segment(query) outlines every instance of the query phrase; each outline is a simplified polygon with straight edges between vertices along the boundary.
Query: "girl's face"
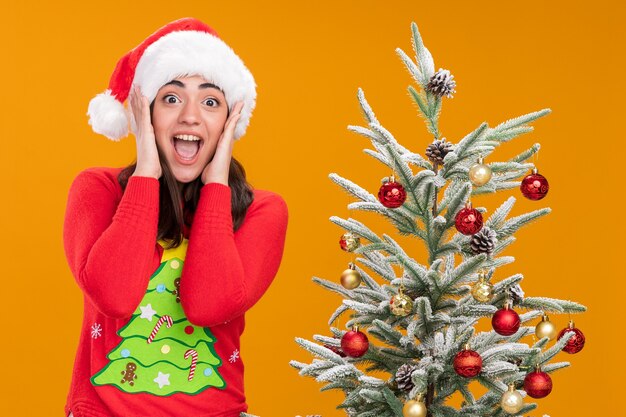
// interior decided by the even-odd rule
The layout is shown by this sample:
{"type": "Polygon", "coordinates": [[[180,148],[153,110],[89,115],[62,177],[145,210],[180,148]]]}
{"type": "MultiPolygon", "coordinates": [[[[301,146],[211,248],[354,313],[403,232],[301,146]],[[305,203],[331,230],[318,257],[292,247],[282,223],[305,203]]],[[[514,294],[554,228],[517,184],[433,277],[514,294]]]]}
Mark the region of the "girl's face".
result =
{"type": "Polygon", "coordinates": [[[179,183],[187,183],[196,179],[212,159],[215,153],[217,144],[227,119],[228,109],[224,95],[217,86],[209,83],[200,76],[178,77],[160,88],[155,98],[152,114],[152,123],[158,148],[164,156],[174,176],[179,183]]]}

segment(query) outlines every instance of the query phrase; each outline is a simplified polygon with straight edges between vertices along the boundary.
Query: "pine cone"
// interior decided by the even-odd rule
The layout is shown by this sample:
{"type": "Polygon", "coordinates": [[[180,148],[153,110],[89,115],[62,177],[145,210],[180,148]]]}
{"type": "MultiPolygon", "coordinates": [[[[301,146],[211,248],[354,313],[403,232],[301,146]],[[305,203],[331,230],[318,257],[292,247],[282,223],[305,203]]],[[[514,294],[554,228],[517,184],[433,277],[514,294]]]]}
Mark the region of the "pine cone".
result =
{"type": "Polygon", "coordinates": [[[445,137],[440,140],[438,139],[436,140],[426,148],[426,155],[433,164],[436,163],[442,165],[445,157],[449,152],[453,150],[453,144],[449,142],[446,142],[445,137]]]}
{"type": "Polygon", "coordinates": [[[472,251],[476,254],[484,253],[491,254],[493,251],[497,242],[498,242],[497,236],[495,231],[485,226],[477,233],[473,235],[470,244],[472,251]]]}
{"type": "Polygon", "coordinates": [[[519,284],[514,285],[507,288],[507,291],[512,300],[514,304],[518,304],[522,301],[523,301],[524,296],[524,292],[519,284]]]}
{"type": "Polygon", "coordinates": [[[426,86],[426,90],[437,96],[441,97],[445,96],[449,98],[453,98],[452,94],[456,92],[455,87],[456,87],[456,83],[453,78],[455,77],[448,71],[440,68],[431,78],[426,86]]]}
{"type": "Polygon", "coordinates": [[[402,365],[397,371],[395,376],[396,382],[398,389],[402,390],[406,392],[410,392],[413,388],[414,384],[411,378],[411,374],[418,368],[416,366],[408,363],[402,365]]]}
{"type": "MultiPolygon", "coordinates": [[[[533,368],[525,365],[521,365],[523,364],[523,360],[524,359],[512,357],[514,358],[510,358],[506,359],[507,362],[516,365],[520,371],[533,369],[533,368]]],[[[520,388],[523,387],[523,382],[519,381],[516,381],[516,388],[520,388]]]]}

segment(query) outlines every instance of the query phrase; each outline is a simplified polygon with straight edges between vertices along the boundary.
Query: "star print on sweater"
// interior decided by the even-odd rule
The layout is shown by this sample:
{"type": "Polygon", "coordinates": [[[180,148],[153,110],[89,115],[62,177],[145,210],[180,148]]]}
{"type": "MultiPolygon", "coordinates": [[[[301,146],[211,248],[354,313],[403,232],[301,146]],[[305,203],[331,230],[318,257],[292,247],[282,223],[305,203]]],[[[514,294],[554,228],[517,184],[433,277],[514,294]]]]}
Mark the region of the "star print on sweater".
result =
{"type": "Polygon", "coordinates": [[[169,378],[170,374],[165,374],[159,371],[157,376],[153,381],[157,383],[158,384],[160,389],[164,387],[165,386],[169,386],[170,384],[169,378]]]}
{"type": "Polygon", "coordinates": [[[151,304],[147,304],[146,306],[142,306],[140,307],[141,313],[141,318],[147,319],[151,322],[153,317],[156,313],[156,311],[152,309],[152,308],[151,304]]]}

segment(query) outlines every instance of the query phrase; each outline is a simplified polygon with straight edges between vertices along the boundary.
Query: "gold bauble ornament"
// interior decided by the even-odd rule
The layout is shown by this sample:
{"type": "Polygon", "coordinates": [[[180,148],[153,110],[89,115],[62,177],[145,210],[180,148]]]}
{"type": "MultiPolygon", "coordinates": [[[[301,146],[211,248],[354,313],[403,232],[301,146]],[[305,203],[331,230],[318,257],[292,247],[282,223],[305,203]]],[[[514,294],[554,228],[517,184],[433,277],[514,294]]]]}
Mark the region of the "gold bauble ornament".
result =
{"type": "Polygon", "coordinates": [[[483,163],[483,159],[484,158],[480,157],[477,163],[470,167],[468,174],[469,179],[472,184],[476,186],[480,186],[484,185],[489,182],[492,176],[492,172],[491,168],[483,163]]]}
{"type": "Polygon", "coordinates": [[[341,237],[339,242],[341,249],[348,252],[352,252],[360,246],[360,238],[352,232],[345,232],[341,237]]]}
{"type": "Polygon", "coordinates": [[[413,302],[411,298],[406,295],[402,293],[402,289],[398,294],[393,296],[390,301],[390,307],[391,311],[394,315],[401,316],[407,316],[412,312],[413,308],[413,302]]]}
{"type": "Polygon", "coordinates": [[[557,334],[557,330],[553,323],[549,320],[548,316],[544,314],[541,322],[537,324],[535,332],[536,337],[540,340],[545,337],[548,337],[550,341],[555,338],[557,334]]]}
{"type": "Polygon", "coordinates": [[[493,286],[490,282],[486,281],[486,275],[480,272],[479,276],[479,280],[472,286],[471,293],[475,300],[484,303],[488,302],[491,300],[493,293],[493,286]]]}
{"type": "Polygon", "coordinates": [[[347,289],[351,290],[356,288],[360,285],[362,277],[359,272],[355,270],[354,264],[350,263],[349,268],[343,271],[340,281],[342,286],[347,289]]]}
{"type": "Polygon", "coordinates": [[[510,384],[508,391],[503,394],[500,405],[504,411],[510,414],[516,414],[522,409],[524,404],[522,395],[515,389],[513,384],[510,384]]]}
{"type": "Polygon", "coordinates": [[[422,396],[420,395],[414,400],[410,400],[406,402],[403,408],[403,417],[427,417],[427,410],[426,406],[422,400],[422,396]]]}

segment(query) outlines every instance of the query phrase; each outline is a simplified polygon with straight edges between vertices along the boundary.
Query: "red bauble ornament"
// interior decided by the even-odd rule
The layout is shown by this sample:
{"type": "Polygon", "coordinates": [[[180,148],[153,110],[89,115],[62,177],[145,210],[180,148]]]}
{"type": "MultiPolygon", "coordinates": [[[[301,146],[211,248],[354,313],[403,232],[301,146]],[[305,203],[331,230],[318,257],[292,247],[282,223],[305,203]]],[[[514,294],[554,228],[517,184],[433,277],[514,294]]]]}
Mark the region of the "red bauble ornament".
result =
{"type": "Polygon", "coordinates": [[[391,176],[389,181],[382,185],[379,190],[378,195],[378,199],[385,207],[390,208],[395,208],[399,207],[403,204],[406,199],[406,192],[404,188],[400,183],[396,182],[393,176],[391,176]]]}
{"type": "Polygon", "coordinates": [[[562,350],[570,354],[574,354],[577,353],[583,349],[585,342],[585,337],[583,333],[578,329],[574,327],[574,322],[570,320],[569,326],[563,329],[558,335],[557,340],[562,338],[567,332],[572,331],[576,334],[570,338],[565,346],[562,350]]]}
{"type": "Polygon", "coordinates": [[[536,167],[531,174],[527,175],[521,182],[520,189],[523,195],[527,198],[531,200],[539,200],[543,198],[547,195],[549,189],[549,185],[547,179],[542,175],[537,173],[536,167]]]}
{"type": "Polygon", "coordinates": [[[463,377],[468,378],[474,377],[479,374],[482,368],[482,359],[480,355],[476,352],[469,349],[469,346],[466,346],[465,349],[457,353],[454,359],[453,365],[455,372],[459,375],[463,377]]]}
{"type": "Polygon", "coordinates": [[[351,357],[360,357],[364,355],[367,351],[369,347],[369,342],[367,336],[363,333],[359,331],[357,327],[353,330],[345,333],[341,340],[341,348],[345,354],[351,357]]]}
{"type": "Polygon", "coordinates": [[[472,235],[480,231],[483,225],[483,221],[482,214],[477,210],[471,207],[471,203],[467,203],[465,207],[458,212],[455,218],[455,225],[457,230],[461,233],[465,235],[472,235]]]}
{"type": "Polygon", "coordinates": [[[524,380],[524,389],[529,396],[536,399],[545,397],[551,392],[552,388],[552,381],[550,377],[547,373],[541,371],[538,366],[534,371],[527,374],[524,380]]]}
{"type": "Polygon", "coordinates": [[[509,336],[515,334],[519,330],[521,323],[520,317],[514,310],[510,308],[508,303],[505,303],[505,306],[494,314],[492,318],[492,325],[494,330],[499,334],[505,336],[509,336]]]}

